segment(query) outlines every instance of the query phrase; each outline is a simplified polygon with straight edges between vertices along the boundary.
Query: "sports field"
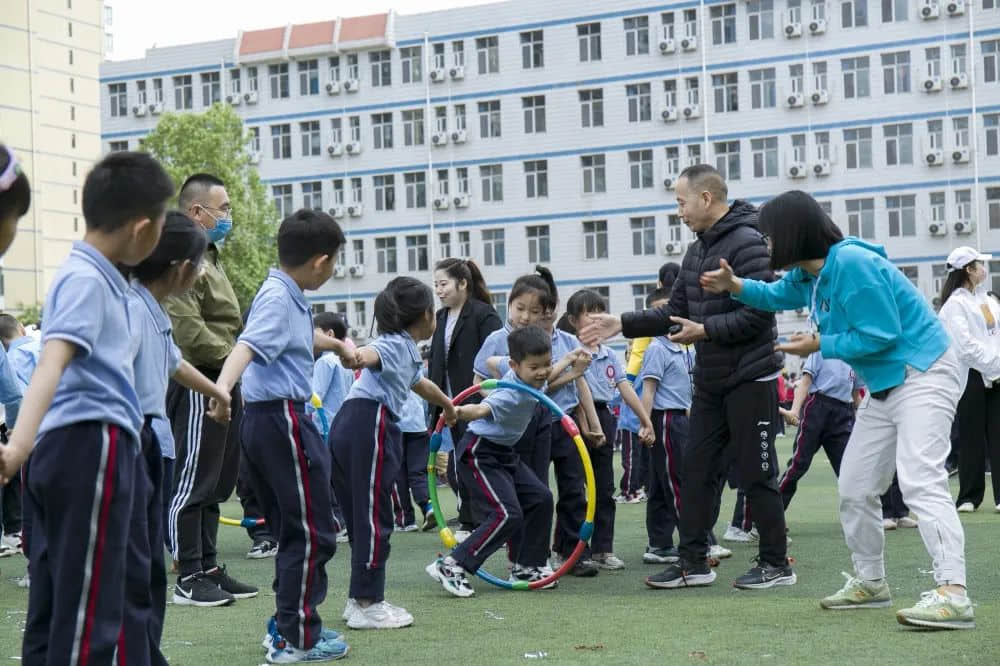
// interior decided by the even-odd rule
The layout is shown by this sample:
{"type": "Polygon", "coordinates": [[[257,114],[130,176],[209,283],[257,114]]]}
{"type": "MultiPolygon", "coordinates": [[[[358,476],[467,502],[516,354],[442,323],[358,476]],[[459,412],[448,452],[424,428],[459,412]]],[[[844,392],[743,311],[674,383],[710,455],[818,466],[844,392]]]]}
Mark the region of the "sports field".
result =
{"type": "MultiPolygon", "coordinates": [[[[713,587],[674,591],[650,590],[642,578],[658,568],[642,564],[645,505],[618,505],[616,552],[629,566],[622,572],[602,572],[596,579],[563,578],[555,591],[508,592],[474,579],[477,596],[463,600],[450,596],[422,570],[441,549],[437,534],[407,533],[393,535],[386,599],[409,610],[416,619],[411,628],[380,632],[351,632],[340,619],[346,598],[349,549],[344,543],[328,569],[331,589],[321,610],[326,624],[346,633],[351,649],[348,662],[375,664],[496,664],[525,662],[615,664],[933,664],[1000,664],[1000,514],[994,513],[988,497],[978,513],[963,516],[971,593],[976,602],[977,630],[956,632],[917,632],[897,624],[891,610],[820,611],[817,600],[839,588],[850,562],[837,519],[835,480],[822,453],[801,485],[787,515],[799,582],[795,586],[756,592],[737,591],[729,582],[747,569],[755,547],[729,543],[735,554],[718,569],[719,578],[713,587]]],[[[243,529],[221,527],[220,558],[237,578],[261,586],[262,595],[226,608],[204,609],[168,607],[163,649],[171,664],[186,666],[257,665],[265,662],[260,642],[274,602],[270,589],[272,562],[244,560],[249,543],[243,529]]],[[[887,532],[887,563],[895,608],[911,605],[931,585],[930,564],[916,529],[887,532]]],[[[24,571],[23,557],[3,559],[0,586],[0,663],[16,663],[28,594],[13,583],[24,571]]],[[[791,440],[783,437],[778,446],[784,461],[790,453],[791,440]]],[[[722,514],[728,518],[734,494],[727,491],[722,514]]],[[[239,504],[230,501],[222,512],[239,517],[239,504]]],[[[491,561],[493,573],[503,573],[500,557],[491,561]]],[[[450,491],[441,494],[450,503],[450,491]]]]}

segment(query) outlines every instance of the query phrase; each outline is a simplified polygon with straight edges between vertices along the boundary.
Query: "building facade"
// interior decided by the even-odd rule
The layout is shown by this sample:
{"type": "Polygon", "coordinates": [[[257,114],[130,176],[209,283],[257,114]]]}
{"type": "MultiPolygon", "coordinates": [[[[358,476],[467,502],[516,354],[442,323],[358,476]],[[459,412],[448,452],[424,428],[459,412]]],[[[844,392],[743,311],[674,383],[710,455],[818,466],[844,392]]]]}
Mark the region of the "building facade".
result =
{"type": "MultiPolygon", "coordinates": [[[[162,111],[203,109],[215,102],[234,104],[251,134],[250,149],[282,215],[301,207],[322,208],[337,216],[350,238],[336,274],[313,299],[317,308],[342,311],[360,334],[370,328],[373,296],[389,278],[402,272],[430,280],[434,262],[445,256],[472,257],[482,267],[501,311],[512,281],[541,262],[552,267],[564,300],[578,287],[594,287],[607,297],[614,312],[640,308],[662,262],[679,261],[692,235],[678,220],[672,187],[682,167],[704,161],[718,166],[728,179],[731,196],[759,203],[789,188],[805,189],[817,197],[846,232],[886,245],[892,259],[929,297],[939,289],[948,250],[962,243],[1000,250],[1000,0],[738,0],[647,4],[605,0],[588,3],[515,1],[415,15],[381,15],[239,33],[235,39],[150,51],[144,59],[101,66],[103,150],[137,148],[162,111]]],[[[785,331],[804,326],[804,314],[787,313],[781,320],[785,331]]],[[[1000,290],[1000,261],[989,266],[995,288],[1000,290]]]]}
{"type": "Polygon", "coordinates": [[[99,70],[105,42],[105,13],[100,0],[5,0],[0,21],[0,42],[3,56],[0,65],[0,87],[4,98],[0,106],[0,141],[12,148],[22,163],[32,185],[32,208],[19,222],[18,235],[2,261],[0,289],[0,307],[16,310],[42,303],[52,276],[68,254],[72,241],[82,237],[84,225],[81,209],[82,184],[91,165],[103,152],[100,130],[101,126],[99,70]]]}

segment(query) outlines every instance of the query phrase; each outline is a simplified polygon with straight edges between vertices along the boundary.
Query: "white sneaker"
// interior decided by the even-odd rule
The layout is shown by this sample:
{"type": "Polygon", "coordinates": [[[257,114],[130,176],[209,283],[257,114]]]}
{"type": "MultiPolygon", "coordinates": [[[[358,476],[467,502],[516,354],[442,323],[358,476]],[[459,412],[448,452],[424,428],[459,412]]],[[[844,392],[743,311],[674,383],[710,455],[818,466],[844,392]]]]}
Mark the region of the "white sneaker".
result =
{"type": "Polygon", "coordinates": [[[24,576],[17,580],[17,585],[19,588],[30,589],[30,574],[26,573],[24,576]]]}
{"type": "Polygon", "coordinates": [[[391,613],[401,621],[407,623],[403,626],[408,626],[413,623],[413,616],[404,608],[396,606],[388,602],[383,600],[384,606],[388,608],[391,613]]]}
{"type": "Polygon", "coordinates": [[[896,519],[890,518],[883,518],[883,527],[885,531],[896,530],[898,525],[896,519]]]}
{"type": "Polygon", "coordinates": [[[349,598],[345,606],[344,610],[342,614],[342,619],[346,622],[350,617],[357,605],[356,599],[349,598]]]}
{"type": "Polygon", "coordinates": [[[377,629],[391,629],[409,626],[413,623],[413,617],[401,609],[384,602],[374,603],[366,608],[356,604],[347,621],[347,626],[352,629],[360,630],[377,629]]]}
{"type": "Polygon", "coordinates": [[[4,534],[0,542],[3,548],[7,549],[8,548],[19,554],[22,553],[22,541],[20,532],[16,533],[4,534]]]}
{"type": "Polygon", "coordinates": [[[592,558],[599,568],[610,570],[620,570],[625,568],[625,562],[613,553],[595,553],[592,558]]]}
{"type": "Polygon", "coordinates": [[[413,532],[418,530],[419,528],[415,523],[411,523],[403,526],[398,526],[394,528],[394,531],[401,532],[413,532]]]}
{"type": "Polygon", "coordinates": [[[750,535],[741,529],[730,524],[723,535],[723,540],[734,542],[746,543],[751,541],[750,535]]]}
{"type": "Polygon", "coordinates": [[[453,535],[457,543],[461,543],[465,541],[471,535],[470,531],[460,529],[454,532],[453,535]]]}
{"type": "Polygon", "coordinates": [[[465,570],[457,564],[450,564],[443,558],[439,558],[426,566],[425,570],[430,577],[441,584],[446,591],[457,597],[466,598],[474,595],[474,590],[469,583],[465,570]]]}
{"type": "Polygon", "coordinates": [[[711,545],[708,552],[709,557],[713,557],[717,559],[725,559],[732,556],[732,551],[729,549],[724,547],[719,544],[711,545]]]}
{"type": "Polygon", "coordinates": [[[960,513],[971,513],[976,510],[974,505],[970,502],[964,502],[957,507],[957,511],[960,513]]]}
{"type": "Polygon", "coordinates": [[[915,519],[908,516],[905,516],[898,519],[898,526],[901,528],[918,528],[918,521],[915,519]]]}
{"type": "Polygon", "coordinates": [[[1000,503],[998,503],[995,508],[996,512],[1000,513],[1000,503]]]}
{"type": "Polygon", "coordinates": [[[349,542],[349,536],[346,528],[339,532],[336,536],[336,543],[345,543],[349,542]]]}

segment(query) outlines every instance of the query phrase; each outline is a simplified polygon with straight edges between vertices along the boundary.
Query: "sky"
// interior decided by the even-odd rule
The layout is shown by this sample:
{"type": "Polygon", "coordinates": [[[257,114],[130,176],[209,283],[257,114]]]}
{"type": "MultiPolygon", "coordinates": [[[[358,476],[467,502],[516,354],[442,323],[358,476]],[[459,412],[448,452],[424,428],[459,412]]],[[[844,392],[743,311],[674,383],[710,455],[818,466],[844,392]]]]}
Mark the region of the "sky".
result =
{"type": "Polygon", "coordinates": [[[153,46],[168,46],[236,37],[238,30],[256,29],[333,19],[339,16],[352,16],[377,13],[395,9],[398,14],[409,14],[483,4],[493,0],[396,0],[392,2],[373,0],[352,3],[317,0],[170,0],[166,2],[151,2],[147,0],[106,0],[112,8],[112,30],[114,45],[110,60],[124,60],[142,58],[146,49],[153,46]]]}

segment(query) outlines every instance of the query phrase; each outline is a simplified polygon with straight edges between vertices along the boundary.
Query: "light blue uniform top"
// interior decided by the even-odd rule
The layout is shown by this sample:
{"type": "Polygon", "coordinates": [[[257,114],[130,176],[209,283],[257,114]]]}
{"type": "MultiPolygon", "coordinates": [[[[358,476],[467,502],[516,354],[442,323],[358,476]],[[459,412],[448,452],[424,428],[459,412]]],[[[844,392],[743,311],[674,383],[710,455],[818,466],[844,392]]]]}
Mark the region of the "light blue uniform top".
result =
{"type": "Polygon", "coordinates": [[[24,336],[12,342],[7,352],[7,357],[23,392],[27,387],[39,360],[41,351],[41,340],[31,336],[24,336]]]}
{"type": "MultiPolygon", "coordinates": [[[[620,404],[620,410],[618,424],[618,429],[628,431],[637,435],[640,425],[638,417],[626,403],[622,400],[620,404]]],[[[632,381],[632,386],[640,400],[642,396],[642,381],[637,378],[632,381]]]]}
{"type": "MultiPolygon", "coordinates": [[[[509,334],[514,330],[508,321],[503,327],[490,333],[483,343],[474,360],[473,367],[474,373],[484,378],[497,378],[488,368],[487,361],[491,357],[496,356],[507,357],[509,352],[508,341],[509,334]]],[[[504,373],[508,366],[501,364],[501,368],[505,368],[504,373]]]]}
{"type": "Polygon", "coordinates": [[[427,402],[413,391],[410,391],[403,405],[399,423],[400,431],[404,433],[414,433],[427,432],[428,428],[427,419],[427,402]]]}
{"type": "Polygon", "coordinates": [[[824,359],[821,352],[814,352],[807,357],[803,367],[803,372],[812,375],[812,382],[808,394],[820,393],[845,403],[853,403],[852,391],[864,387],[863,383],[851,367],[842,361],[834,359],[824,359]]]}
{"type": "Polygon", "coordinates": [[[19,381],[6,353],[0,355],[0,403],[4,404],[5,414],[5,422],[9,429],[14,429],[23,393],[23,387],[19,381]]]}
{"type": "Polygon", "coordinates": [[[658,384],[653,400],[653,410],[683,409],[690,409],[692,397],[690,370],[693,365],[693,353],[662,335],[652,339],[645,352],[637,379],[640,382],[648,378],[656,379],[658,384]]]}
{"type": "MultiPolygon", "coordinates": [[[[579,340],[575,336],[560,329],[555,329],[552,335],[552,358],[554,363],[580,346],[579,340]]],[[[579,396],[575,381],[572,381],[549,393],[549,397],[566,413],[579,405],[579,396]]],[[[553,415],[551,420],[556,421],[557,417],[553,415]]],[[[571,369],[567,368],[564,372],[568,373],[571,369]]]]}
{"type": "Polygon", "coordinates": [[[137,281],[133,281],[128,296],[129,317],[132,323],[132,355],[135,378],[135,387],[144,417],[151,417],[151,427],[157,439],[163,458],[175,458],[174,440],[171,427],[165,413],[168,378],[177,372],[182,360],[181,352],[173,340],[171,321],[163,309],[146,287],[137,281]]]}
{"type": "Polygon", "coordinates": [[[134,383],[134,371],[130,352],[132,326],[129,319],[127,303],[128,282],[111,262],[90,244],[79,241],[74,243],[71,252],[56,274],[44,305],[42,346],[50,340],[63,340],[76,346],[76,353],[62,374],[50,407],[44,416],[39,429],[39,437],[55,429],[86,421],[95,421],[117,425],[138,444],[143,417],[134,383]]]}
{"type": "Polygon", "coordinates": [[[380,369],[364,368],[360,377],[352,386],[346,399],[359,398],[370,399],[385,405],[390,412],[393,419],[398,421],[402,414],[404,405],[412,388],[422,378],[422,359],[415,342],[407,332],[381,335],[369,344],[378,353],[380,360],[380,369]]]}
{"type": "Polygon", "coordinates": [[[605,345],[600,345],[597,351],[591,355],[592,360],[590,365],[585,372],[584,377],[593,396],[593,401],[608,403],[614,399],[618,384],[627,380],[624,370],[615,353],[605,345]]]}
{"type": "MultiPolygon", "coordinates": [[[[521,439],[534,414],[537,401],[534,397],[526,392],[508,388],[497,388],[481,401],[490,407],[491,417],[471,421],[468,426],[469,431],[498,445],[512,447],[521,439]]],[[[524,385],[513,370],[510,370],[501,378],[505,381],[524,385]]]]}
{"type": "MultiPolygon", "coordinates": [[[[354,372],[343,367],[339,357],[334,352],[328,351],[322,353],[314,365],[312,377],[312,392],[319,396],[322,402],[322,407],[328,426],[332,426],[333,421],[347,395],[354,380],[354,372]]],[[[314,422],[318,429],[323,429],[319,418],[314,415],[314,422]]]]}
{"type": "Polygon", "coordinates": [[[314,333],[311,311],[302,289],[284,271],[272,269],[255,297],[243,332],[238,339],[254,351],[255,357],[244,373],[242,381],[242,394],[246,402],[285,400],[304,402],[310,400],[312,392],[313,350],[314,333]]]}

